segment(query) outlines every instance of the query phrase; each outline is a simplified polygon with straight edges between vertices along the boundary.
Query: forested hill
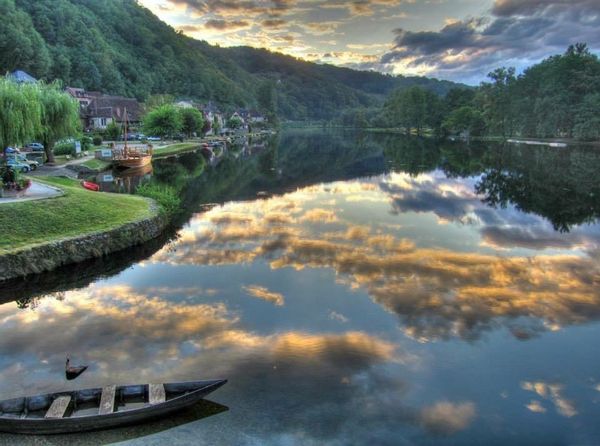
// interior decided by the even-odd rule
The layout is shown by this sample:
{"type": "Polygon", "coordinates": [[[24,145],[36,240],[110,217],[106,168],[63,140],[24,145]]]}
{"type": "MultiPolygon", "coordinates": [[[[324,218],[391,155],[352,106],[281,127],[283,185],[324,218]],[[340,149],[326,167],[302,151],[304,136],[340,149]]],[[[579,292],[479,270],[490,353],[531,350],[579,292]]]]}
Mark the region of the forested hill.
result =
{"type": "Polygon", "coordinates": [[[264,84],[271,83],[276,89],[279,112],[282,117],[292,119],[328,119],[342,109],[377,105],[394,89],[420,85],[442,95],[455,85],[451,82],[415,77],[397,77],[305,62],[285,55],[245,47],[221,48],[182,35],[132,0],[0,0],[0,71],[5,72],[22,69],[39,78],[49,80],[60,79],[67,85],[145,99],[148,95],[166,93],[181,97],[215,101],[227,105],[255,106],[257,93],[264,84]]]}

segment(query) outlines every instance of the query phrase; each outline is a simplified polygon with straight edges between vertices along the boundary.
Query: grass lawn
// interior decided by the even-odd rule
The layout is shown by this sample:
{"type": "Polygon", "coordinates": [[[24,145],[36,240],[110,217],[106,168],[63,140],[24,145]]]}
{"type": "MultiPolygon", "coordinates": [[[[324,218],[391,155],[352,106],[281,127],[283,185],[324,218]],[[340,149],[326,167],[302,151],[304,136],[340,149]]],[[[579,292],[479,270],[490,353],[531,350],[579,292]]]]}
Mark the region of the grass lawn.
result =
{"type": "Polygon", "coordinates": [[[148,200],[142,197],[120,194],[113,194],[89,191],[81,187],[78,181],[65,178],[47,177],[42,180],[37,180],[60,188],[65,192],[63,196],[44,200],[15,203],[0,204],[0,255],[25,247],[75,236],[113,229],[128,223],[154,215],[148,200]]]}
{"type": "Polygon", "coordinates": [[[197,142],[192,142],[188,143],[178,143],[156,148],[154,148],[153,153],[153,157],[158,158],[184,152],[193,150],[199,148],[201,143],[197,142]]]}
{"type": "Polygon", "coordinates": [[[61,165],[65,164],[69,161],[73,159],[73,157],[71,157],[68,159],[67,160],[67,155],[55,155],[54,157],[55,159],[54,164],[57,165],[61,165]]]}
{"type": "Polygon", "coordinates": [[[107,161],[96,159],[94,159],[96,158],[88,160],[81,164],[88,168],[93,170],[102,171],[108,169],[111,165],[112,163],[107,161]]]}

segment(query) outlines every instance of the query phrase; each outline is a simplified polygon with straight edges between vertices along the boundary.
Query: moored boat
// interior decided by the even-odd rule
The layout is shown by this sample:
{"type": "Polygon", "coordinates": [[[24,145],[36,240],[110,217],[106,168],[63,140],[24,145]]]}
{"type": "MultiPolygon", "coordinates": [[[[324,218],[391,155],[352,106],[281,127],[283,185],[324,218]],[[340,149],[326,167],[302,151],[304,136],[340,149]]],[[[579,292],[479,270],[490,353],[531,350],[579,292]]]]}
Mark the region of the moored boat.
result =
{"type": "Polygon", "coordinates": [[[141,150],[129,148],[128,147],[123,149],[120,153],[118,151],[113,158],[114,161],[118,167],[131,168],[141,168],[150,164],[152,159],[152,154],[147,152],[142,152],[141,150]]]}
{"type": "Polygon", "coordinates": [[[140,168],[149,165],[152,159],[152,145],[148,144],[147,149],[137,148],[132,148],[128,146],[128,119],[127,110],[125,107],[124,114],[125,118],[124,125],[124,145],[122,149],[118,150],[113,148],[113,161],[118,167],[129,168],[140,168]]]}
{"type": "Polygon", "coordinates": [[[92,182],[86,181],[82,181],[81,183],[82,187],[92,191],[98,191],[100,190],[100,186],[97,184],[92,182]]]}
{"type": "Polygon", "coordinates": [[[17,398],[0,401],[0,432],[29,434],[49,434],[79,432],[103,429],[132,424],[158,418],[192,405],[208,394],[225,384],[228,380],[207,380],[205,381],[182,382],[159,384],[145,384],[120,386],[112,385],[101,388],[59,392],[44,395],[17,398]]]}

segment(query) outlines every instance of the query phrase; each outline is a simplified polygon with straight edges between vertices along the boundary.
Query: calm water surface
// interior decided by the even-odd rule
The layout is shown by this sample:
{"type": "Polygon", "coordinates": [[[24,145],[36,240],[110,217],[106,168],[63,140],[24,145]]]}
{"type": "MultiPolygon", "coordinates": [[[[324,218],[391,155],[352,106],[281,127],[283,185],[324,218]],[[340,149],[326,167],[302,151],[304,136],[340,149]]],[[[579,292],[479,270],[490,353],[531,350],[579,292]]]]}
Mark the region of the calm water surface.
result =
{"type": "Polygon", "coordinates": [[[0,443],[30,442],[35,444],[118,442],[125,444],[347,445],[352,444],[600,444],[600,324],[600,226],[596,224],[600,201],[600,155],[589,149],[450,145],[398,137],[289,131],[271,141],[230,154],[220,165],[199,175],[199,153],[171,159],[154,166],[153,181],[170,181],[182,196],[187,210],[174,236],[114,257],[3,286],[0,310],[0,392],[1,398],[114,383],[154,382],[228,377],[230,383],[210,396],[213,401],[171,419],[122,430],[47,439],[0,436],[0,443]],[[64,358],[67,353],[91,368],[73,383],[64,381],[64,358]]]}

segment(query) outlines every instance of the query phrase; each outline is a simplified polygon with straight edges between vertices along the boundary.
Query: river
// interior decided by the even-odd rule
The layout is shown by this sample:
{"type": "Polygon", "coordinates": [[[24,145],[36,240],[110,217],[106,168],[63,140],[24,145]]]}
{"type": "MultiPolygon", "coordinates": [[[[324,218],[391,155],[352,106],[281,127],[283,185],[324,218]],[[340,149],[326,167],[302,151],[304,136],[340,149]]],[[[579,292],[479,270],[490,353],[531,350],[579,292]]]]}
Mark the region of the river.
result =
{"type": "Polygon", "coordinates": [[[0,397],[117,384],[225,378],[230,382],[210,396],[209,402],[171,418],[127,429],[49,438],[0,436],[0,444],[36,444],[120,442],[131,445],[166,444],[307,445],[494,444],[600,444],[600,357],[597,346],[600,335],[600,224],[600,154],[588,148],[449,143],[390,135],[291,130],[239,152],[229,153],[219,165],[202,170],[199,152],[155,163],[152,179],[175,187],[185,208],[173,231],[153,243],[102,259],[4,285],[0,292],[0,397]],[[75,382],[64,381],[65,355],[90,366],[75,382]]]}

